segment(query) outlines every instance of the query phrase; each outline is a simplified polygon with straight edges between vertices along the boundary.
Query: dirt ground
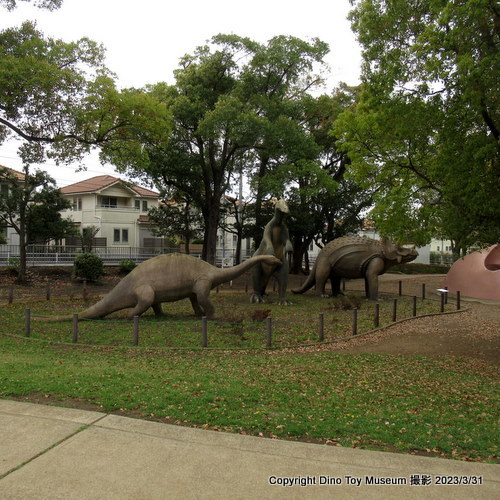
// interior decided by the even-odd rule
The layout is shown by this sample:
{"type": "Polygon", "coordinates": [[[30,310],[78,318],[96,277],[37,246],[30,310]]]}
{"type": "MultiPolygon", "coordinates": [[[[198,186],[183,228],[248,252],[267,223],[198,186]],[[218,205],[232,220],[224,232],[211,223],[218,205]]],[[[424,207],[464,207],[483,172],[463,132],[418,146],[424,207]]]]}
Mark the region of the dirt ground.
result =
{"type": "MultiPolygon", "coordinates": [[[[350,353],[378,353],[399,355],[452,356],[466,357],[483,360],[491,363],[500,364],[500,303],[491,301],[480,301],[475,299],[461,298],[461,312],[419,318],[405,321],[371,334],[345,342],[331,345],[328,351],[350,353]]],[[[405,294],[419,296],[423,282],[426,286],[426,297],[438,297],[437,289],[442,287],[444,276],[420,275],[396,275],[388,274],[381,277],[381,288],[397,293],[400,279],[405,294]]],[[[348,284],[348,288],[361,289],[362,283],[352,282],[348,284]]],[[[450,297],[449,301],[454,301],[455,297],[450,297]]]]}

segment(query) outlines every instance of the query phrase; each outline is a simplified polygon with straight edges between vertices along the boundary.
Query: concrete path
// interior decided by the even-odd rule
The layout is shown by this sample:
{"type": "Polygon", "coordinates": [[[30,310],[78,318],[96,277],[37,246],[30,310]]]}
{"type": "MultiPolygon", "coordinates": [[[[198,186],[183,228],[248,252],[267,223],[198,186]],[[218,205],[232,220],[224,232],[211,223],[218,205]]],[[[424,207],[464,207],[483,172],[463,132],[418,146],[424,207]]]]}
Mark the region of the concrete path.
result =
{"type": "Polygon", "coordinates": [[[65,499],[181,499],[330,498],[412,498],[489,499],[500,498],[500,465],[482,464],[275,440],[187,428],[88,411],[0,400],[0,499],[65,499]],[[478,483],[471,485],[436,485],[442,476],[445,481],[478,483]],[[375,484],[384,480],[403,483],[399,485],[375,484]],[[429,478],[432,485],[422,484],[429,478]]]}

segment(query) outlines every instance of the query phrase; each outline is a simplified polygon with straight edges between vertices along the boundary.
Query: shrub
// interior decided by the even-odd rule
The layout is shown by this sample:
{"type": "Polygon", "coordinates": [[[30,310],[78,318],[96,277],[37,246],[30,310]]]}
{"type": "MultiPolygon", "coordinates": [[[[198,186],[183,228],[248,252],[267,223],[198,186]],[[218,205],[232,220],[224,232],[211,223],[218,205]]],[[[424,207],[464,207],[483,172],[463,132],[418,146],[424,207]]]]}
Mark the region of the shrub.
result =
{"type": "Polygon", "coordinates": [[[104,272],[104,268],[102,259],[98,256],[92,253],[83,253],[75,258],[73,272],[75,277],[89,280],[90,281],[94,281],[103,276],[104,272]]]}
{"type": "Polygon", "coordinates": [[[331,306],[333,310],[349,310],[361,308],[360,307],[362,303],[362,298],[356,295],[339,295],[332,298],[331,306]]]}
{"type": "Polygon", "coordinates": [[[124,259],[120,261],[119,266],[119,272],[122,274],[127,274],[133,270],[136,266],[136,262],[130,259],[124,259]]]}
{"type": "Polygon", "coordinates": [[[9,272],[10,275],[14,276],[18,276],[19,272],[20,264],[20,259],[18,258],[9,258],[7,263],[9,272]]]}
{"type": "Polygon", "coordinates": [[[405,274],[447,274],[451,266],[445,265],[430,264],[418,263],[407,263],[392,267],[389,272],[399,272],[405,274]]]}

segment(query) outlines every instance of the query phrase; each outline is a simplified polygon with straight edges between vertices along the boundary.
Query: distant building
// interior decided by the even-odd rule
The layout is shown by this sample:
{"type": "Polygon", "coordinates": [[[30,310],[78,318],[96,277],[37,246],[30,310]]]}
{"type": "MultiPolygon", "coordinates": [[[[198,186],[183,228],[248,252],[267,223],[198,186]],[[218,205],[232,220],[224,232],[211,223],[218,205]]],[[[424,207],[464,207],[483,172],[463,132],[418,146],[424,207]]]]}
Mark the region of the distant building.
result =
{"type": "MultiPolygon", "coordinates": [[[[101,175],[63,187],[60,192],[72,203],[71,208],[62,212],[62,216],[73,220],[80,232],[84,227],[94,226],[99,228],[96,238],[96,246],[147,247],[160,246],[162,238],[155,238],[151,231],[151,226],[147,213],[150,208],[159,206],[159,193],[136,185],[110,175],[101,175]]],[[[67,239],[66,244],[77,243],[67,239]]]]}

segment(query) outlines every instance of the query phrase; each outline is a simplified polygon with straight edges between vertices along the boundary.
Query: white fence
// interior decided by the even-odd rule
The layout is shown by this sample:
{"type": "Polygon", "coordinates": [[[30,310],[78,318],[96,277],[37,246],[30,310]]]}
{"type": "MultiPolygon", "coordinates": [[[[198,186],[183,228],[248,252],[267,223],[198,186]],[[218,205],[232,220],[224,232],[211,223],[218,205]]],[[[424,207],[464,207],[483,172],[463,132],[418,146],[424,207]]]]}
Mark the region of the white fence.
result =
{"type": "MultiPolygon", "coordinates": [[[[72,265],[76,256],[83,252],[81,248],[76,246],[36,245],[29,245],[27,252],[27,266],[67,266],[72,265]]],[[[179,248],[159,248],[137,247],[94,247],[91,252],[102,258],[105,265],[118,265],[123,259],[129,259],[138,263],[160,254],[179,252],[179,248]]],[[[18,245],[0,245],[0,267],[17,265],[20,254],[18,245]]],[[[224,266],[233,265],[235,258],[230,251],[226,250],[223,257],[222,251],[217,251],[216,264],[220,266],[224,262],[224,266]]],[[[194,257],[201,258],[200,253],[191,253],[194,257]]],[[[242,260],[251,256],[245,255],[242,260]]]]}

